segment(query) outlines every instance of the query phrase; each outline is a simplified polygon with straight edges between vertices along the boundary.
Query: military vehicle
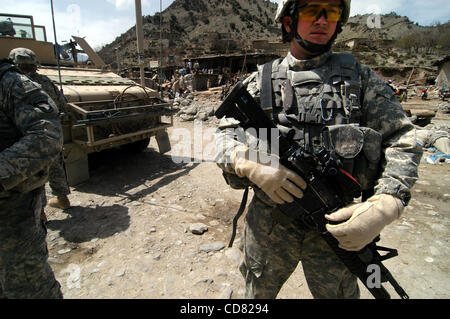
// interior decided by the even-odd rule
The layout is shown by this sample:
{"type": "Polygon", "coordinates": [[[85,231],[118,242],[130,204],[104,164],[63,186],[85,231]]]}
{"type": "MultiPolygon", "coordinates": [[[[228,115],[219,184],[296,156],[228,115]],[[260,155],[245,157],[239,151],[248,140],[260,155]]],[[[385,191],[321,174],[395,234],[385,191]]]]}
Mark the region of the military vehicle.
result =
{"type": "Polygon", "coordinates": [[[69,185],[73,186],[89,179],[88,154],[118,147],[130,152],[142,151],[148,146],[151,136],[155,136],[160,154],[170,150],[170,142],[168,137],[167,128],[173,125],[173,115],[176,111],[172,109],[171,104],[161,99],[158,92],[143,86],[127,78],[123,78],[109,70],[102,60],[83,38],[73,36],[70,42],[61,46],[48,42],[45,26],[35,25],[32,16],[0,13],[0,58],[6,58],[12,49],[20,47],[31,49],[35,52],[41,64],[37,72],[48,76],[62,91],[68,102],[69,114],[62,117],[63,136],[64,142],[63,153],[69,185]],[[86,62],[78,62],[80,54],[90,57],[86,62]],[[78,44],[83,50],[77,49],[78,44]]]}

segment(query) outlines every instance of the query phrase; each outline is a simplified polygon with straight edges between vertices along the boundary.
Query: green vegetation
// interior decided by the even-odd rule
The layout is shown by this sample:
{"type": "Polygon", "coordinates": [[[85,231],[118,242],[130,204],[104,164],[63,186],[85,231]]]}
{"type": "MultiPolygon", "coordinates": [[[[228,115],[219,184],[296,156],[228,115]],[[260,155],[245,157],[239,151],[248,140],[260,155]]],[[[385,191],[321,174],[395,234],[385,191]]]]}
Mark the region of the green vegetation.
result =
{"type": "Polygon", "coordinates": [[[431,53],[446,52],[450,52],[450,21],[445,24],[436,23],[433,27],[427,28],[422,30],[412,31],[408,33],[402,37],[396,42],[396,46],[403,49],[407,50],[411,53],[431,53]]]}

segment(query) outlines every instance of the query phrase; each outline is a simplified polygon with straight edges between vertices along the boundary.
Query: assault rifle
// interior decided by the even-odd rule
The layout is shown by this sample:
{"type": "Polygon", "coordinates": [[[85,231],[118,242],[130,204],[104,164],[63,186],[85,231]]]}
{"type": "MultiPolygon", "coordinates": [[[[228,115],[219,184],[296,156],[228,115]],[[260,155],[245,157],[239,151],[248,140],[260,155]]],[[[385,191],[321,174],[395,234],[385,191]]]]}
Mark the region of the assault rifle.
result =
{"type": "MultiPolygon", "coordinates": [[[[329,221],[325,218],[325,214],[329,214],[347,205],[354,198],[358,198],[361,194],[361,188],[358,182],[349,174],[343,170],[341,164],[330,147],[323,147],[313,152],[306,150],[295,141],[282,135],[274,124],[249,93],[242,82],[238,82],[215,113],[217,118],[228,117],[238,120],[243,128],[265,129],[268,144],[278,144],[279,150],[280,163],[284,166],[300,175],[308,184],[302,199],[296,198],[293,203],[278,205],[279,209],[292,220],[299,228],[318,231],[331,248],[352,273],[360,279],[365,286],[376,299],[389,299],[390,295],[380,283],[389,282],[402,299],[409,299],[409,297],[396,281],[387,268],[383,265],[382,261],[398,255],[397,250],[375,245],[379,240],[379,236],[371,243],[358,252],[349,251],[339,248],[337,239],[328,232],[325,226],[329,221]],[[379,251],[386,251],[385,255],[381,256],[379,251]],[[277,132],[276,136],[272,136],[272,132],[277,132]]],[[[329,145],[330,139],[325,126],[323,132],[324,145],[329,145]]]]}

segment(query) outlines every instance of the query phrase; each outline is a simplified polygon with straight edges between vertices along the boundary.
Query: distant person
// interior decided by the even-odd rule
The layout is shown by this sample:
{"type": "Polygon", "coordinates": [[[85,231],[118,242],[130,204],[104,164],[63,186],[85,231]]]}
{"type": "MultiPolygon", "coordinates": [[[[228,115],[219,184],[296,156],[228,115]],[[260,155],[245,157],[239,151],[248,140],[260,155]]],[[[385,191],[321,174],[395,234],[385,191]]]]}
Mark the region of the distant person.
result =
{"type": "Polygon", "coordinates": [[[440,90],[439,95],[442,99],[444,101],[450,98],[450,91],[447,86],[445,86],[440,90]]]}
{"type": "Polygon", "coordinates": [[[9,36],[13,37],[16,33],[11,18],[7,18],[6,21],[0,21],[0,35],[5,36],[9,36]]]}
{"type": "Polygon", "coordinates": [[[187,66],[186,73],[189,74],[191,73],[192,67],[192,62],[190,61],[188,61],[187,66]]]}
{"type": "Polygon", "coordinates": [[[76,47],[77,43],[71,39],[70,38],[70,42],[68,43],[71,53],[73,59],[75,64],[79,63],[78,62],[78,51],[76,47]]]}
{"type": "Polygon", "coordinates": [[[21,73],[9,60],[0,60],[0,226],[0,298],[21,299],[37,299],[62,298],[60,287],[48,262],[48,252],[46,242],[46,226],[40,218],[44,188],[50,166],[60,154],[62,146],[61,128],[57,107],[49,96],[42,90],[40,86],[21,73]]]}
{"type": "MultiPolygon", "coordinates": [[[[37,69],[40,64],[35,54],[32,50],[24,48],[17,48],[10,51],[9,58],[14,61],[21,71],[23,72],[34,81],[40,84],[42,88],[55,102],[59,110],[60,115],[68,113],[67,103],[64,96],[47,76],[36,73],[37,69]]],[[[52,193],[56,197],[49,200],[48,204],[53,207],[65,210],[71,206],[68,196],[70,191],[65,170],[62,151],[58,157],[50,168],[49,173],[49,183],[52,193]]],[[[45,221],[46,219],[44,210],[45,204],[42,209],[42,217],[45,221]]]]}
{"type": "Polygon", "coordinates": [[[26,38],[27,36],[27,32],[26,31],[21,29],[20,31],[19,29],[19,34],[21,38],[26,38]]]}
{"type": "Polygon", "coordinates": [[[194,73],[198,73],[198,72],[200,68],[199,62],[197,61],[195,61],[194,64],[193,69],[194,67],[194,73]]]}
{"type": "Polygon", "coordinates": [[[425,88],[423,90],[422,88],[421,95],[421,99],[423,100],[427,100],[428,94],[428,90],[429,89],[425,88]]]}
{"type": "Polygon", "coordinates": [[[395,92],[397,91],[396,87],[394,85],[392,80],[388,80],[388,86],[395,92]]]}

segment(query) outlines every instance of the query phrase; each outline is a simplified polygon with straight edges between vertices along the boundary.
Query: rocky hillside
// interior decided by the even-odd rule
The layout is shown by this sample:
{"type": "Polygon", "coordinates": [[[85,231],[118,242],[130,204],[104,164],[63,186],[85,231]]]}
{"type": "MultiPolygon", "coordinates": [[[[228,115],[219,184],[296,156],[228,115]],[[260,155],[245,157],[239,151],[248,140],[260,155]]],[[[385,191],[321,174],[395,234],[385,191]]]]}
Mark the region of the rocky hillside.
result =
{"type": "Polygon", "coordinates": [[[360,15],[352,16],[344,27],[343,32],[340,36],[340,39],[360,38],[363,37],[373,39],[398,40],[407,33],[425,29],[425,27],[421,26],[409,20],[409,18],[405,16],[400,16],[395,13],[389,13],[391,14],[382,15],[378,21],[374,16],[366,14],[367,15],[360,15]]]}
{"type": "MultiPolygon", "coordinates": [[[[280,41],[280,28],[273,20],[278,5],[274,2],[262,0],[176,0],[161,14],[161,22],[159,13],[152,16],[144,16],[144,53],[146,64],[151,60],[158,60],[162,50],[163,64],[167,63],[169,56],[173,56],[176,65],[183,65],[183,57],[196,55],[241,52],[251,50],[251,41],[258,40],[280,41]]],[[[390,13],[377,20],[368,15],[352,16],[337,40],[336,50],[356,52],[361,61],[374,67],[383,65],[433,68],[433,63],[449,53],[450,23],[432,27],[421,26],[405,17],[390,13]],[[351,41],[357,38],[357,46],[351,41]]],[[[123,67],[137,65],[136,40],[136,32],[134,26],[110,44],[103,47],[99,52],[103,59],[115,69],[118,59],[123,67]]]]}
{"type": "Polygon", "coordinates": [[[378,21],[368,15],[360,15],[351,17],[338,39],[334,48],[337,51],[351,51],[362,62],[370,66],[386,78],[392,79],[400,84],[425,85],[433,84],[437,74],[436,62],[441,60],[450,53],[450,22],[426,27],[422,26],[394,13],[382,15],[378,21]]]}
{"type": "MultiPolygon", "coordinates": [[[[181,62],[179,58],[189,54],[202,54],[210,52],[229,52],[248,47],[254,39],[268,39],[275,42],[278,38],[278,27],[273,20],[278,4],[265,0],[175,0],[167,9],[162,12],[162,18],[161,23],[159,12],[153,16],[144,16],[143,30],[144,28],[145,56],[147,60],[159,59],[161,46],[160,35],[162,36],[162,46],[163,56],[175,56],[177,64],[181,62]],[[163,28],[160,34],[160,23],[163,28]]],[[[135,26],[120,36],[112,43],[102,48],[99,53],[106,62],[114,64],[118,57],[125,65],[137,61],[136,50],[136,35],[135,26]],[[113,51],[117,48],[118,55],[113,51]]]]}

